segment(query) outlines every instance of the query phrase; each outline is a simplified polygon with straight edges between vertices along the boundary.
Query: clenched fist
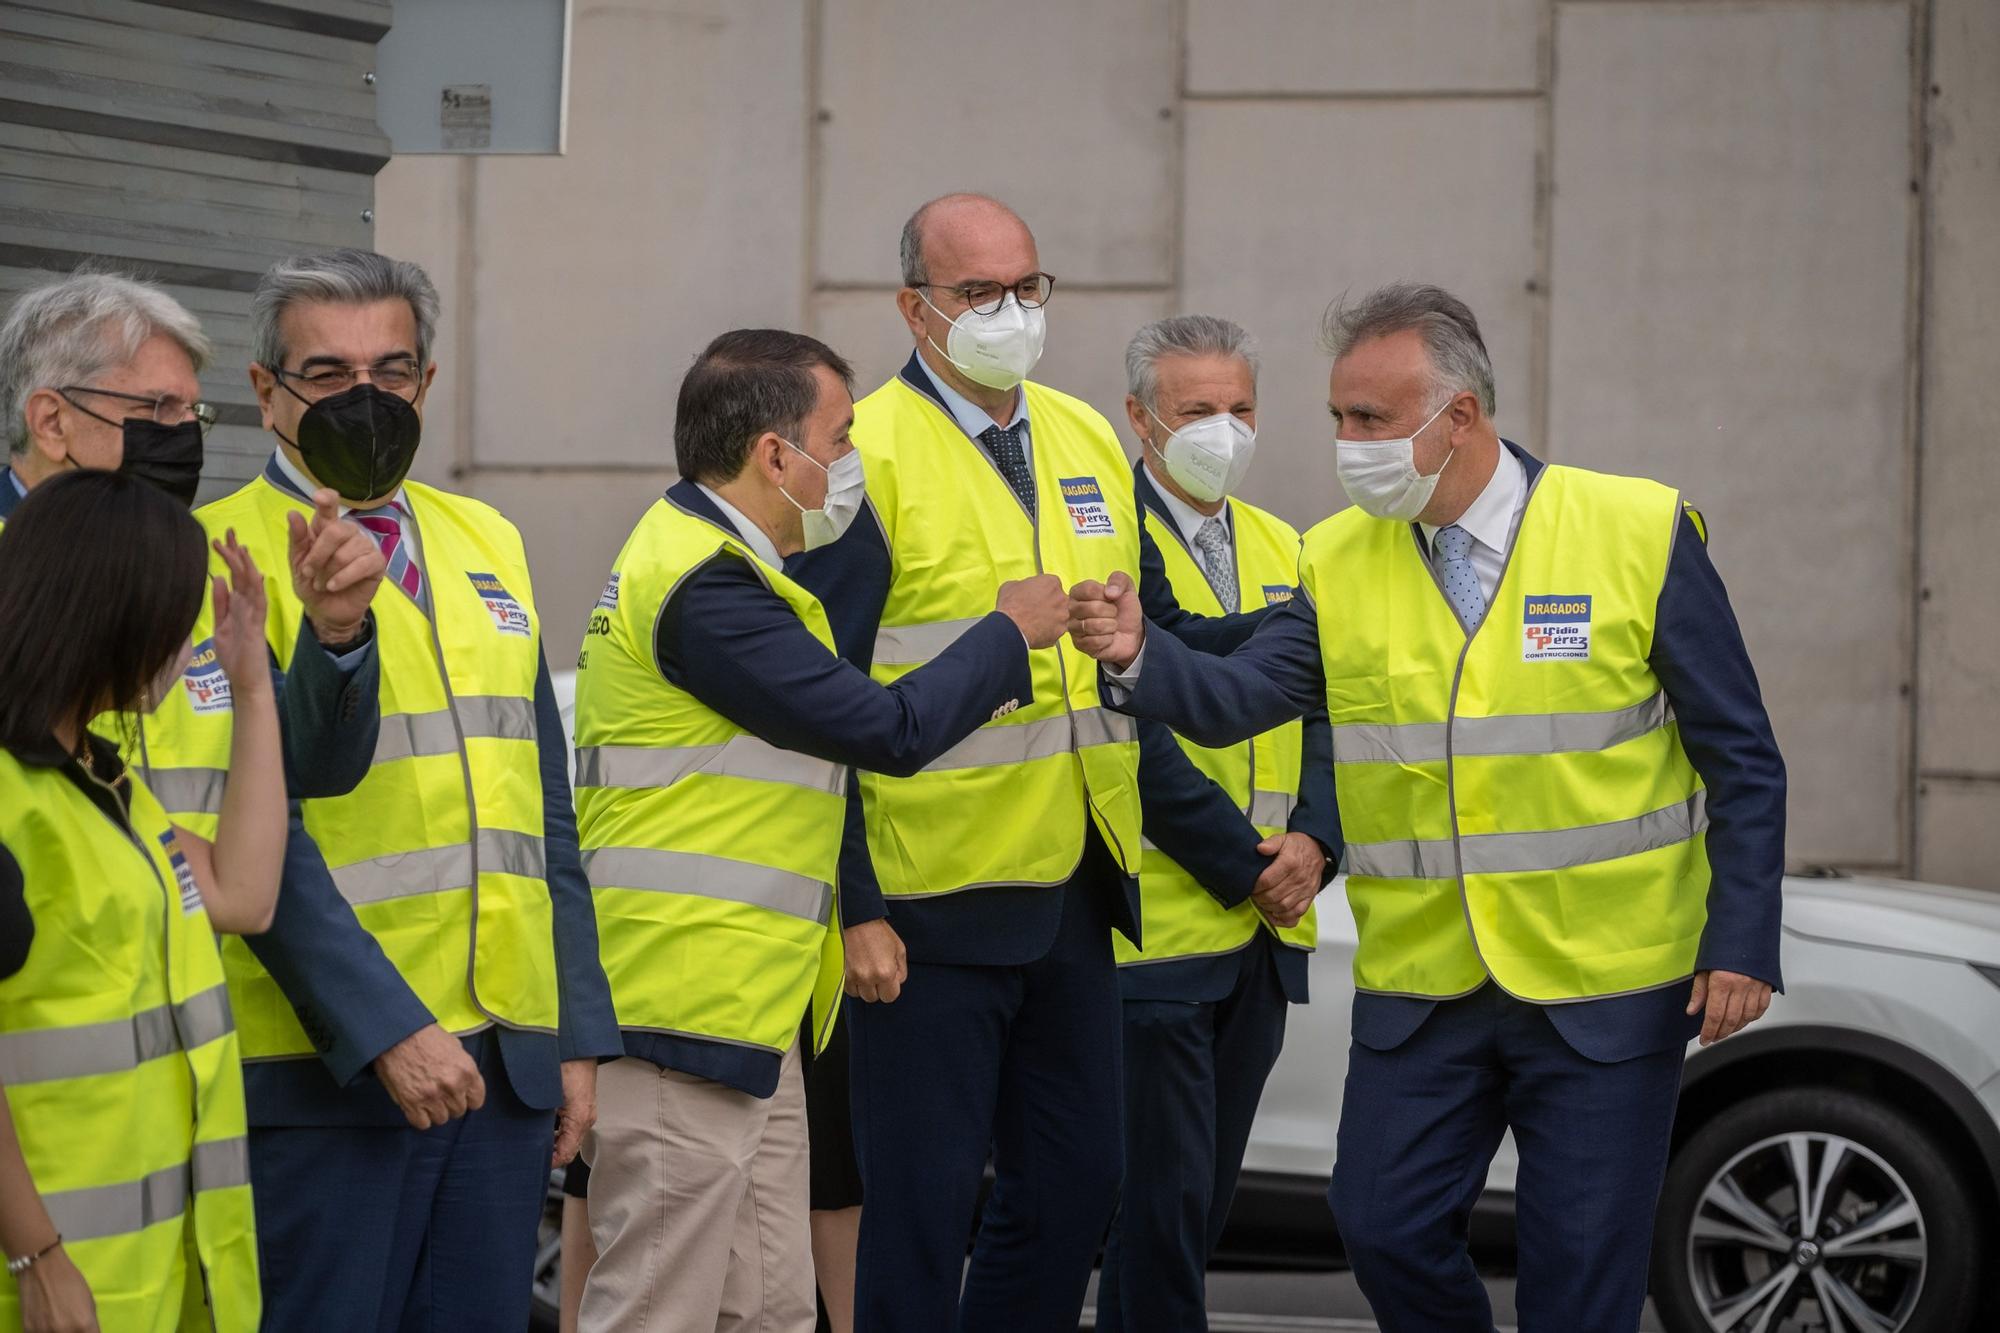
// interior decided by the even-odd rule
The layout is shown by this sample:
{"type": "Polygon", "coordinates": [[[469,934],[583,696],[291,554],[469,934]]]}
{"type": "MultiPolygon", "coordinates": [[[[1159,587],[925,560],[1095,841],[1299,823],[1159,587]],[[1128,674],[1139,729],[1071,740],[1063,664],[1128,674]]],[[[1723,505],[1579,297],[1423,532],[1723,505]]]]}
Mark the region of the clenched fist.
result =
{"type": "Polygon", "coordinates": [[[1145,625],[1139,595],[1129,575],[1117,570],[1103,583],[1087,579],[1074,586],[1069,593],[1069,631],[1077,649],[1116,671],[1125,670],[1138,655],[1144,641],[1145,625]]]}
{"type": "Polygon", "coordinates": [[[995,608],[1013,620],[1027,639],[1030,649],[1040,649],[1055,646],[1069,625],[1069,602],[1057,577],[1047,573],[1007,582],[1001,586],[995,608]]]}

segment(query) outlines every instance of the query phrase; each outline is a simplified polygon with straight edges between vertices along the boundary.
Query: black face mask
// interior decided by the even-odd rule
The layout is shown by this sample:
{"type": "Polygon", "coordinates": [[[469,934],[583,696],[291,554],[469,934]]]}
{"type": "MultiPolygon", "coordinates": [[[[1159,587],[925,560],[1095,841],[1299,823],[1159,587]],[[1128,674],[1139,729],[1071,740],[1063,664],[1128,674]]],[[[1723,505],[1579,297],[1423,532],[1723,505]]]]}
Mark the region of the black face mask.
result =
{"type": "Polygon", "coordinates": [[[126,418],[123,422],[123,458],[119,471],[150,484],[183,503],[192,506],[198,487],[204,458],[203,434],[199,422],[192,420],[171,426],[140,418],[126,418]]]}
{"type": "Polygon", "coordinates": [[[310,404],[299,422],[296,446],[308,471],[320,484],[330,487],[351,504],[393,494],[407,476],[420,443],[421,419],[411,403],[364,381],[347,390],[310,404]]]}

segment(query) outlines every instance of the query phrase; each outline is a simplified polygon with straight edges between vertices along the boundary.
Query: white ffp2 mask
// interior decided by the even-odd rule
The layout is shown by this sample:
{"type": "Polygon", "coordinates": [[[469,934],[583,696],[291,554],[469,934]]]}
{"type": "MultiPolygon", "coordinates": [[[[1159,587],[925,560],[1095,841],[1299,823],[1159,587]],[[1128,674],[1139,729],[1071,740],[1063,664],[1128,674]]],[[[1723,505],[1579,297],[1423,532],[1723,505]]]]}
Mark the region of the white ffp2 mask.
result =
{"type": "Polygon", "coordinates": [[[1414,522],[1430,502],[1444,468],[1427,475],[1419,472],[1414,462],[1414,442],[1452,404],[1449,398],[1411,436],[1398,439],[1370,441],[1335,440],[1338,477],[1350,498],[1364,511],[1376,517],[1414,522]]]}
{"type": "Polygon", "coordinates": [[[1216,502],[1234,493],[1246,475],[1255,453],[1256,435],[1253,428],[1236,416],[1227,412],[1205,417],[1173,430],[1148,407],[1148,413],[1169,435],[1164,445],[1151,445],[1171,478],[1197,501],[1216,502]]]}
{"type": "MultiPolygon", "coordinates": [[[[998,390],[1010,390],[1025,380],[1037,364],[1045,345],[1046,325],[1041,307],[1025,308],[1011,292],[992,315],[981,315],[969,310],[952,321],[945,348],[938,349],[958,371],[973,382],[998,390]]],[[[924,302],[943,317],[944,312],[923,295],[924,302]]]]}

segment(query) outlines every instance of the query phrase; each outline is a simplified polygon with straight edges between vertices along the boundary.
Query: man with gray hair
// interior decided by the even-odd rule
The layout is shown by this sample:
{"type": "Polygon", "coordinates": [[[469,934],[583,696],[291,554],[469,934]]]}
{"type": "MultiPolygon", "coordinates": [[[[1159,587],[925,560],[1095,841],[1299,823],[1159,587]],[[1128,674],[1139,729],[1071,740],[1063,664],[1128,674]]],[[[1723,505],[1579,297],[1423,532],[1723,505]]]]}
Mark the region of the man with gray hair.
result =
{"type": "Polygon", "coordinates": [[[1354,504],[1305,535],[1296,596],[1229,658],[1206,657],[1147,629],[1126,576],[1072,591],[1072,635],[1100,663],[1113,705],[1165,721],[1206,746],[1234,743],[1314,708],[1327,707],[1357,942],[1352,1050],[1329,1200],[1358,1280],[1384,1330],[1490,1331],[1493,1313],[1465,1248],[1470,1215],[1504,1131],[1517,1139],[1518,1314],[1523,1328],[1634,1329],[1644,1303],[1652,1222],[1668,1150],[1685,1044],[1722,1040],[1763,1015],[1778,984],[1785,775],[1743,640],[1706,547],[1706,523],[1671,487],[1544,463],[1496,434],[1491,364],[1471,310],[1438,287],[1398,283],[1328,315],[1338,474],[1354,504]]]}
{"type": "MultiPolygon", "coordinates": [[[[210,345],[194,316],[161,287],[123,274],[87,269],[28,288],[16,298],[0,328],[0,419],[5,421],[11,457],[0,478],[0,523],[37,484],[76,468],[128,471],[187,503],[194,497],[203,461],[203,437],[213,419],[196,378],[210,356],[210,345]]],[[[282,673],[273,652],[288,787],[293,797],[337,796],[352,790],[365,774],[377,739],[378,681],[369,606],[384,567],[379,554],[355,525],[336,521],[328,491],[312,516],[286,535],[292,589],[304,609],[282,673]]],[[[144,745],[133,758],[178,824],[212,838],[227,759],[206,770],[147,764],[144,745]]],[[[162,706],[228,707],[228,691],[210,645],[200,635],[179,691],[162,706]]],[[[142,734],[152,719],[134,719],[142,734]]]]}
{"type": "MultiPolygon", "coordinates": [[[[319,490],[330,489],[387,560],[387,585],[375,602],[384,714],[372,769],[352,794],[303,802],[304,839],[292,843],[276,920],[254,947],[226,947],[223,959],[242,1046],[267,1324],[274,1328],[520,1328],[527,1318],[538,1221],[551,1158],[566,1163],[593,1120],[596,1059],[620,1053],[576,839],[564,738],[519,532],[487,505],[405,479],[419,447],[439,298],[420,266],[353,249],[285,259],[264,275],[253,298],[253,383],[276,450],[260,477],[197,513],[212,532],[229,529],[266,564],[319,490]]],[[[201,767],[228,747],[229,713],[180,707],[160,720],[153,761],[201,767]]],[[[293,598],[274,594],[268,613],[274,651],[303,611],[293,598]]]]}
{"type": "MultiPolygon", "coordinates": [[[[1192,782],[1227,794],[1221,811],[1188,808],[1188,818],[1223,865],[1184,864],[1148,838],[1141,857],[1141,944],[1113,937],[1123,1009],[1125,1174],[1117,1216],[1106,1240],[1096,1326],[1111,1333],[1206,1329],[1205,1269],[1221,1236],[1262,1089],[1282,1047],[1288,1004],[1307,1001],[1307,962],[1317,939],[1312,900],[1331,875],[1340,842],[1326,717],[1317,711],[1233,746],[1209,749],[1181,738],[1192,782]]],[[[1257,352],[1247,332],[1231,321],[1198,313],[1155,321],[1136,332],[1127,349],[1127,417],[1143,453],[1133,481],[1140,518],[1182,607],[1210,618],[1284,605],[1295,585],[1300,535],[1281,519],[1236,497],[1257,446],[1257,352]]]]}

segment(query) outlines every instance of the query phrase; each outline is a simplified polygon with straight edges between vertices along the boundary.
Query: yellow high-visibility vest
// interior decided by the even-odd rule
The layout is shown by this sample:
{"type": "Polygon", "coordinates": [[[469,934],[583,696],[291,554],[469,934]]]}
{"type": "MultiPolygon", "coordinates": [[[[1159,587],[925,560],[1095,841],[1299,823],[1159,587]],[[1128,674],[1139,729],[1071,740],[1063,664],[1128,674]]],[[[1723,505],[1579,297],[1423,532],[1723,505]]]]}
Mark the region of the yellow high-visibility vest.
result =
{"type": "MultiPolygon", "coordinates": [[[[886,685],[933,658],[992,610],[1001,583],[1047,572],[1067,586],[1122,570],[1138,577],[1139,522],[1125,458],[1104,418],[1080,400],[1025,382],[1037,503],[1033,519],[985,453],[936,402],[897,377],[856,404],[853,435],[864,461],[868,493],[890,552],[891,580],[874,647],[871,676],[886,685]]],[[[1131,719],[1102,706],[1095,664],[1064,637],[1057,646],[1030,652],[1033,701],[987,723],[913,777],[860,773],[870,855],[883,892],[891,901],[947,894],[995,885],[1058,885],[1066,882],[1082,858],[1087,817],[1128,875],[1140,870],[1137,731],[1131,719]]]]}
{"type": "Polygon", "coordinates": [[[1526,1001],[1556,1002],[1650,989],[1690,977],[1706,917],[1705,790],[1683,750],[1668,700],[1648,661],[1659,595],[1683,508],[1677,492],[1652,482],[1550,465],[1536,477],[1491,608],[1470,638],[1448,603],[1413,527],[1348,509],[1312,528],[1303,542],[1302,585],[1318,613],[1350,893],[1359,936],[1354,980],[1361,990],[1441,998],[1470,992],[1490,978],[1526,1001]]]}
{"type": "Polygon", "coordinates": [[[628,538],[590,620],[577,680],[576,795],[580,841],[596,910],[600,951],[621,1029],[696,1037],[784,1053],[797,1038],[802,1018],[811,1007],[817,1048],[823,1048],[837,1018],[843,971],[835,888],[846,798],[846,767],[767,744],[668,681],[657,666],[654,635],[657,617],[677,586],[713,557],[740,558],[793,610],[817,640],[833,652],[827,617],[816,597],[761,560],[735,536],[663,499],[651,507],[628,538]]]}
{"type": "MultiPolygon", "coordinates": [[[[387,581],[373,599],[380,666],[381,724],[372,770],[347,796],[303,801],[304,821],[342,895],[440,1025],[460,1035],[492,1024],[553,1032],[558,1020],[551,902],[545,879],[543,803],[534,695],[540,660],[539,624],[520,534],[496,510],[468,498],[407,482],[413,553],[423,572],[429,612],[387,581]]],[[[204,699],[192,687],[172,692],[144,728],[147,772],[183,799],[213,793],[219,810],[220,773],[227,768],[232,715],[227,687],[217,670],[217,689],[204,699]]],[[[281,988],[240,939],[224,942],[224,958],[246,1059],[310,1055],[314,1050],[281,988]]],[[[312,514],[308,503],[262,477],[195,513],[212,534],[232,529],[265,572],[288,568],[288,514],[312,514]]],[[[283,669],[296,647],[305,611],[281,572],[267,576],[267,640],[283,669]]],[[[202,669],[212,608],[205,606],[196,630],[197,655],[184,686],[202,669]]],[[[168,801],[176,819],[198,832],[209,807],[184,812],[168,801]]]]}
{"type": "MultiPolygon", "coordinates": [[[[253,1333],[260,1321],[260,1296],[240,1058],[220,960],[199,890],[165,811],[136,774],[129,782],[130,832],[116,824],[58,770],[26,765],[0,750],[0,841],[20,864],[35,933],[25,966],[0,982],[0,1077],[25,1162],[66,1250],[89,1283],[103,1328],[164,1333],[191,1328],[253,1333]]],[[[0,1328],[21,1326],[16,1279],[0,1276],[0,1328]]]]}
{"type": "MultiPolygon", "coordinates": [[[[1281,929],[1270,924],[1251,901],[1226,909],[1185,869],[1148,840],[1144,844],[1141,887],[1144,950],[1114,933],[1114,949],[1119,966],[1134,966],[1189,957],[1225,954],[1244,948],[1264,928],[1286,946],[1311,951],[1317,943],[1316,907],[1294,926],[1281,929]]],[[[1233,498],[1225,502],[1234,537],[1237,584],[1237,604],[1224,607],[1205,570],[1173,523],[1150,511],[1144,515],[1180,607],[1206,617],[1248,611],[1289,601],[1297,578],[1300,539],[1297,531],[1272,514],[1233,498]]],[[[1299,793],[1302,722],[1295,720],[1237,745],[1212,750],[1176,735],[1181,748],[1200,771],[1221,786],[1263,837],[1284,832],[1299,793]]]]}

